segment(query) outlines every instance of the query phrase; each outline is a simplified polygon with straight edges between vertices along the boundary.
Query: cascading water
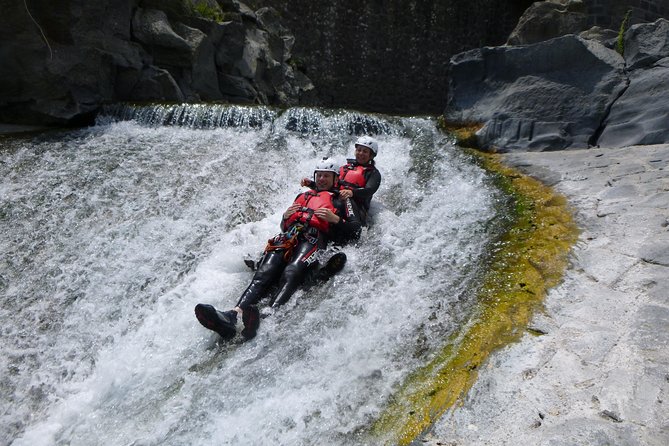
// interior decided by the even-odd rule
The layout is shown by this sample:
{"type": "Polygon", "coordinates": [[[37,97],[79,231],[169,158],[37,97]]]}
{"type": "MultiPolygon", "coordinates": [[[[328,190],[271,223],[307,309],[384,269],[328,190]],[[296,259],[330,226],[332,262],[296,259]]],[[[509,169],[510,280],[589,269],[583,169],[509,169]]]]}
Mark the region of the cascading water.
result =
{"type": "Polygon", "coordinates": [[[429,118],[393,118],[338,111],[292,109],[282,112],[261,107],[187,106],[116,107],[92,129],[0,140],[0,250],[0,313],[2,340],[0,348],[0,445],[263,445],[378,444],[366,431],[403,379],[427,361],[467,317],[474,304],[476,281],[487,245],[499,229],[501,194],[492,187],[486,174],[457,151],[429,118]],[[359,244],[342,248],[349,258],[346,268],[327,283],[297,292],[286,306],[270,312],[267,308],[257,337],[250,342],[224,342],[197,323],[192,310],[199,301],[229,309],[253,276],[241,260],[259,255],[267,239],[276,234],[282,213],[300,191],[299,182],[324,155],[342,160],[352,154],[352,141],[361,133],[374,134],[381,143],[377,164],[384,178],[372,204],[373,225],[364,231],[359,244]]]}

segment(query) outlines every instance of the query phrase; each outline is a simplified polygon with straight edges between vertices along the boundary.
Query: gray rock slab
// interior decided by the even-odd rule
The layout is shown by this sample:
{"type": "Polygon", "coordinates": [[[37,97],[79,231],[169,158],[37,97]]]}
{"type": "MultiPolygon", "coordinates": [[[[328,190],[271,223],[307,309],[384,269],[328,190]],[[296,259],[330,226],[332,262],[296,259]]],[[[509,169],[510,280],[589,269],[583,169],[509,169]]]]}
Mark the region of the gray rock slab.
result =
{"type": "Polygon", "coordinates": [[[581,233],[563,282],[547,294],[544,312],[531,324],[544,328],[541,336],[527,336],[493,355],[481,368],[478,380],[461,405],[451,410],[436,423],[432,433],[424,438],[426,444],[491,445],[637,445],[666,446],[669,442],[669,414],[666,397],[669,393],[669,267],[665,253],[669,253],[669,212],[665,203],[653,197],[662,191],[668,175],[663,163],[669,156],[669,144],[626,148],[607,148],[561,152],[508,153],[503,156],[505,161],[542,179],[558,180],[554,187],[567,196],[574,210],[581,233]],[[598,215],[602,203],[617,207],[616,212],[602,217],[598,215]]]}
{"type": "Polygon", "coordinates": [[[662,65],[642,70],[634,70],[630,75],[630,84],[619,99],[615,101],[607,118],[603,131],[596,144],[606,147],[621,147],[633,145],[645,145],[663,143],[669,141],[669,59],[663,59],[662,65]]]}
{"type": "Polygon", "coordinates": [[[669,234],[662,234],[662,236],[653,238],[640,247],[639,251],[639,255],[642,260],[646,262],[669,267],[669,234]]]}
{"type": "MultiPolygon", "coordinates": [[[[445,117],[453,123],[478,123],[484,125],[476,135],[481,148],[500,152],[521,151],[549,151],[586,148],[593,146],[616,148],[637,145],[663,144],[669,142],[669,21],[660,19],[655,22],[633,25],[624,37],[624,59],[610,47],[610,40],[597,39],[597,30],[582,35],[595,37],[595,41],[569,35],[526,45],[476,49],[453,56],[450,61],[449,94],[445,117]]],[[[549,11],[553,14],[565,14],[569,3],[536,2],[536,11],[549,11]]]]}

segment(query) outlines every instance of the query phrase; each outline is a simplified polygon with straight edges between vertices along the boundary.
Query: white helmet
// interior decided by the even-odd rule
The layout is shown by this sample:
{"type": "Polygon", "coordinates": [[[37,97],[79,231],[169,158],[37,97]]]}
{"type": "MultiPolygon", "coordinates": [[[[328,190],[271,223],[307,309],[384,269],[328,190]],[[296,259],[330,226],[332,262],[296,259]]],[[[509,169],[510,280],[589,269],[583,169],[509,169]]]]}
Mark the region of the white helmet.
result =
{"type": "Polygon", "coordinates": [[[314,171],[314,173],[320,171],[333,172],[337,177],[339,170],[336,164],[331,160],[327,158],[323,158],[323,160],[318,163],[314,171]]]}
{"type": "Polygon", "coordinates": [[[375,156],[378,155],[378,144],[376,140],[368,136],[361,136],[356,140],[355,145],[356,146],[360,145],[361,146],[369,148],[374,154],[375,156]]]}

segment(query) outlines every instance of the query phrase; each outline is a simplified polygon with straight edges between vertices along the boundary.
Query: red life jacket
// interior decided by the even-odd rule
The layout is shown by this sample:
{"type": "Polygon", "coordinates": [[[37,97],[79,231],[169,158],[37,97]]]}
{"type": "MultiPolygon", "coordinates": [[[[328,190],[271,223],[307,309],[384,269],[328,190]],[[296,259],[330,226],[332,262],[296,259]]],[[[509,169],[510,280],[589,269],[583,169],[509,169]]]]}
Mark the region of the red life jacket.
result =
{"type": "Polygon", "coordinates": [[[315,216],[312,211],[321,208],[326,208],[330,210],[334,213],[338,213],[333,203],[334,194],[329,191],[322,191],[318,192],[312,191],[307,191],[299,196],[293,204],[298,204],[302,207],[289,217],[285,223],[285,228],[289,227],[296,222],[301,222],[313,227],[323,232],[327,233],[330,228],[330,223],[315,216]]]}
{"type": "Polygon", "coordinates": [[[346,164],[340,168],[339,177],[340,185],[345,188],[358,187],[365,187],[366,183],[365,173],[373,168],[373,166],[369,166],[346,164]]]}

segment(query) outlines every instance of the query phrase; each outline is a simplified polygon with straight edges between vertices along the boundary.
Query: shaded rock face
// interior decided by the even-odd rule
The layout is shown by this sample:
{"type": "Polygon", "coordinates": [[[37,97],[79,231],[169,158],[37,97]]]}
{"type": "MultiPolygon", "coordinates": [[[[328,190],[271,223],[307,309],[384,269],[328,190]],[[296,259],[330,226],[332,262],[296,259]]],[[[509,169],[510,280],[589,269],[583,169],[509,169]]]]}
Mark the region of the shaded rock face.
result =
{"type": "Polygon", "coordinates": [[[24,5],[2,0],[7,25],[0,32],[0,121],[29,124],[81,124],[89,121],[103,103],[126,100],[143,101],[189,101],[210,100],[283,105],[309,104],[313,102],[313,84],[305,75],[294,70],[290,63],[294,38],[280,25],[276,11],[265,9],[258,16],[238,1],[203,0],[204,10],[215,16],[216,20],[200,16],[189,3],[179,0],[103,0],[92,2],[81,0],[65,0],[57,2],[30,0],[24,5]]]}
{"type": "Polygon", "coordinates": [[[79,4],[74,0],[60,1],[58,7],[50,6],[50,2],[39,0],[25,2],[39,27],[32,21],[22,2],[9,2],[5,0],[3,10],[6,22],[1,31],[0,98],[1,118],[7,122],[30,123],[42,123],[65,122],[87,116],[96,110],[97,104],[112,95],[115,62],[125,66],[141,65],[140,50],[130,42],[130,21],[123,18],[130,15],[132,2],[120,0],[112,7],[101,2],[83,2],[79,4]],[[87,17],[91,20],[84,27],[81,17],[87,17]],[[109,35],[109,39],[100,39],[99,35],[109,35]],[[95,40],[99,41],[98,45],[92,44],[95,40]]]}
{"type": "Polygon", "coordinates": [[[597,132],[613,101],[626,86],[623,76],[624,60],[614,51],[594,42],[586,41],[574,35],[570,35],[528,46],[484,48],[460,54],[452,58],[449,103],[445,113],[448,120],[456,122],[474,122],[485,123],[479,134],[480,143],[486,148],[494,146],[508,150],[539,150],[587,147],[593,135],[597,132]]]}
{"type": "Polygon", "coordinates": [[[449,97],[445,118],[456,123],[480,123],[484,125],[476,136],[484,149],[504,151],[536,151],[586,148],[592,146],[619,147],[636,144],[669,143],[669,21],[661,19],[654,23],[634,25],[625,35],[625,58],[598,42],[569,35],[531,45],[485,48],[459,54],[452,58],[449,97]]]}
{"type": "Polygon", "coordinates": [[[580,0],[554,0],[533,3],[522,15],[516,27],[511,34],[507,42],[508,45],[519,45],[535,43],[570,34],[576,34],[587,29],[588,17],[586,5],[580,0]]]}
{"type": "Polygon", "coordinates": [[[639,24],[630,28],[625,36],[625,59],[629,72],[629,86],[621,96],[613,105],[607,118],[598,144],[604,147],[621,147],[639,144],[657,144],[669,142],[669,21],[661,19],[651,24],[639,24]]]}
{"type": "Polygon", "coordinates": [[[420,0],[354,1],[274,0],[247,0],[256,7],[271,6],[278,10],[285,24],[296,35],[294,57],[317,87],[319,104],[328,107],[341,107],[389,113],[441,113],[447,98],[447,60],[456,53],[486,45],[498,45],[504,43],[524,10],[531,4],[533,0],[514,0],[501,2],[492,0],[446,1],[420,0]]]}

